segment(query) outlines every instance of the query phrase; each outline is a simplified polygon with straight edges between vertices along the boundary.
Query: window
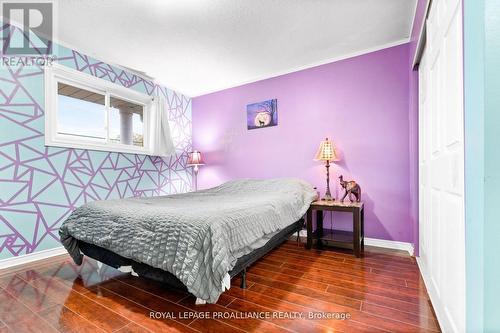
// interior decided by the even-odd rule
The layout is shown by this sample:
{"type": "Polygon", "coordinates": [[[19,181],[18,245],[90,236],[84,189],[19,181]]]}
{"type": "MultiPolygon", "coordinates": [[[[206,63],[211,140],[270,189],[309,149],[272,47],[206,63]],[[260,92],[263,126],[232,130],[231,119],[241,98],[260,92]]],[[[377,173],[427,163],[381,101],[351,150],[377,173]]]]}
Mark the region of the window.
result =
{"type": "Polygon", "coordinates": [[[120,143],[142,147],[144,146],[143,129],[143,124],[144,110],[143,106],[114,97],[110,97],[109,130],[109,137],[111,142],[120,143]]]}
{"type": "Polygon", "coordinates": [[[105,80],[58,65],[54,65],[45,69],[46,87],[46,126],[45,141],[47,146],[52,146],[111,151],[150,154],[154,154],[154,137],[157,126],[152,126],[150,120],[155,108],[152,97],[118,85],[105,80]]]}
{"type": "Polygon", "coordinates": [[[91,92],[87,90],[75,87],[68,84],[58,82],[57,117],[57,134],[63,136],[71,136],[75,138],[82,138],[102,140],[106,140],[106,128],[105,123],[106,105],[105,100],[106,96],[100,93],[91,92]]]}

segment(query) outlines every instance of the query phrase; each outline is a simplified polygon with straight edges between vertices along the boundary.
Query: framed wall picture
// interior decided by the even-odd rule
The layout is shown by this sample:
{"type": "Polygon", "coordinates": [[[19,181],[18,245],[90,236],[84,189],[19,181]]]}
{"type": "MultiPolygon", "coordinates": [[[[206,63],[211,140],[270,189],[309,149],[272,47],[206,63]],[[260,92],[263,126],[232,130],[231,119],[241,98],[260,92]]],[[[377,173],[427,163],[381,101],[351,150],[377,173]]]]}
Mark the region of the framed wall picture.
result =
{"type": "Polygon", "coordinates": [[[277,126],[278,122],[277,99],[272,99],[264,101],[247,105],[247,128],[248,130],[273,126],[277,126]]]}

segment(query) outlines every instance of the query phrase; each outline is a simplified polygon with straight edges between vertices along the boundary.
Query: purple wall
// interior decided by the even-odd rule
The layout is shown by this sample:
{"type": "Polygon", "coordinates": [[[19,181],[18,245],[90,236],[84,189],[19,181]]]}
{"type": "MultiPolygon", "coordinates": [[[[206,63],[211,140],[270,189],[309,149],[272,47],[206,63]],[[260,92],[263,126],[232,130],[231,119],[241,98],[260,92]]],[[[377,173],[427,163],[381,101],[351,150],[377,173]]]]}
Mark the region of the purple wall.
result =
{"type": "MultiPolygon", "coordinates": [[[[409,86],[409,45],[405,44],[356,57],[218,92],[193,99],[193,146],[205,153],[206,164],[199,173],[199,188],[209,187],[230,179],[249,177],[269,178],[290,176],[303,178],[319,188],[324,193],[325,182],[324,165],[312,160],[320,141],[327,136],[334,141],[341,155],[341,161],[332,167],[332,193],[340,194],[337,184],[338,174],[357,180],[363,189],[363,199],[366,204],[366,220],[365,225],[367,237],[408,242],[413,242],[413,225],[410,217],[409,86]],[[277,97],[279,126],[249,131],[246,128],[245,105],[277,97]]],[[[334,220],[345,227],[346,215],[334,220]]]]}

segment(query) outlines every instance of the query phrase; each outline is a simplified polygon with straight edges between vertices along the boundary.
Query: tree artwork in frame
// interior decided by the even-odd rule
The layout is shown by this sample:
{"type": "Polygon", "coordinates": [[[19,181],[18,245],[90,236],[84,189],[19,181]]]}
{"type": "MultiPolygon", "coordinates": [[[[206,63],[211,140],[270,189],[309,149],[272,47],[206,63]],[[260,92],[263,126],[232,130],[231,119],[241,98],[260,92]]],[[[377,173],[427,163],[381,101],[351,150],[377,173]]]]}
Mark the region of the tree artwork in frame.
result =
{"type": "Polygon", "coordinates": [[[278,122],[277,105],[277,99],[272,99],[264,101],[247,105],[247,128],[248,130],[273,126],[277,126],[278,122]]]}

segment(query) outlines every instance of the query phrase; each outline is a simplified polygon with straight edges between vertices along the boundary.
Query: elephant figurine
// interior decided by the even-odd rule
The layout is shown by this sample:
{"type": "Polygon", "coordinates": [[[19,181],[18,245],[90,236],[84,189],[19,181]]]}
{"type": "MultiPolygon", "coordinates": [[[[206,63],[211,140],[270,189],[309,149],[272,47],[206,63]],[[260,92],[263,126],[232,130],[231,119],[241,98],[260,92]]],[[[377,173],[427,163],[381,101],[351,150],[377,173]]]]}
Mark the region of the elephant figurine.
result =
{"type": "Polygon", "coordinates": [[[360,202],[361,200],[361,189],[359,185],[354,181],[344,181],[342,175],[340,175],[339,180],[340,180],[340,184],[341,186],[345,191],[344,195],[340,201],[343,202],[347,195],[348,196],[349,196],[350,201],[353,202],[352,195],[356,198],[356,202],[360,202]]]}

